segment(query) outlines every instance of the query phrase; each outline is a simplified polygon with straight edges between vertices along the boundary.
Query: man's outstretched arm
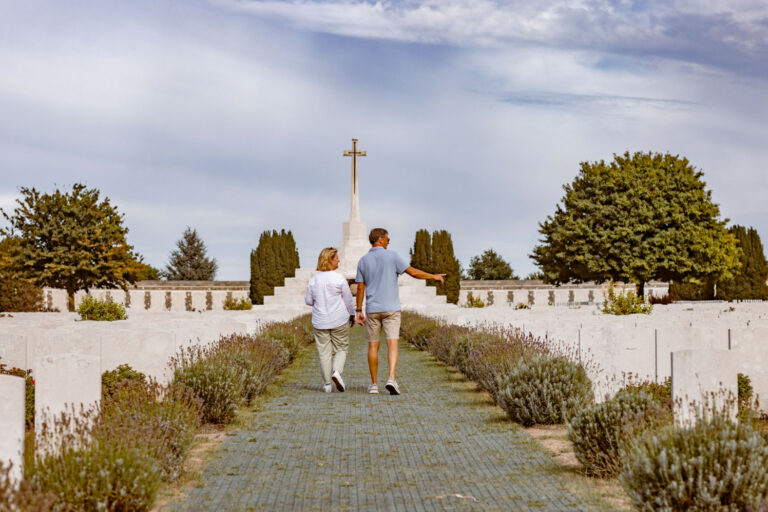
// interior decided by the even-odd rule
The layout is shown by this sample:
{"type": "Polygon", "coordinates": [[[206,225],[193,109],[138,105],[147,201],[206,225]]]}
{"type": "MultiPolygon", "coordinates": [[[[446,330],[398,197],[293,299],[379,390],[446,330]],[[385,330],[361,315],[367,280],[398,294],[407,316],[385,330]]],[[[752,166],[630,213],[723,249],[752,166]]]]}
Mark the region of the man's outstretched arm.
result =
{"type": "Polygon", "coordinates": [[[413,267],[408,267],[404,272],[417,279],[434,280],[441,282],[444,282],[444,278],[447,274],[431,274],[415,268],[413,267]]]}

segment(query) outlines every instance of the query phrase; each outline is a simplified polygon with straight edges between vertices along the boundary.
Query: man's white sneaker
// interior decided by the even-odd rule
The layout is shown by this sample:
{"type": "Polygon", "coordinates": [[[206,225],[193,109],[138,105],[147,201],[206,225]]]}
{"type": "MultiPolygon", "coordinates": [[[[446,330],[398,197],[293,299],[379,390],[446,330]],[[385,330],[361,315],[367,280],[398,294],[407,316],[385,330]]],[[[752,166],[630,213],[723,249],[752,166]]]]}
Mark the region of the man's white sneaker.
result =
{"type": "Polygon", "coordinates": [[[325,393],[331,393],[332,391],[332,386],[329,382],[329,384],[324,384],[323,389],[325,393]]]}
{"type": "Polygon", "coordinates": [[[343,392],[345,391],[345,385],[341,376],[338,370],[334,371],[331,378],[335,384],[338,391],[343,392]]]}
{"type": "Polygon", "coordinates": [[[389,392],[392,395],[399,395],[400,393],[399,388],[397,382],[393,379],[388,379],[385,387],[389,392]]]}
{"type": "Polygon", "coordinates": [[[372,384],[368,386],[368,393],[371,394],[378,394],[379,392],[377,384],[372,384]]]}

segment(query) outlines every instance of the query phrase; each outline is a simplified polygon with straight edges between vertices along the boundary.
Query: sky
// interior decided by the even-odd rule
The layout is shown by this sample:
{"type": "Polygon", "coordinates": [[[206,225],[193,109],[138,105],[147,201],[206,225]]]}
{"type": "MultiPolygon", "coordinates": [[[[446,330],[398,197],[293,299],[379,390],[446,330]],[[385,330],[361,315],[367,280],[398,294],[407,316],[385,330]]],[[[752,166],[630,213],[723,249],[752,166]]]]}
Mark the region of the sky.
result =
{"type": "Polygon", "coordinates": [[[250,252],[264,229],[292,229],[303,267],[314,267],[320,248],[339,243],[349,212],[350,160],[341,155],[355,137],[367,155],[359,161],[361,218],[368,226],[388,228],[394,249],[406,258],[418,228],[449,230],[461,264],[493,247],[521,277],[536,270],[528,255],[539,239],[538,224],[551,214],[583,162],[607,161],[626,151],[650,151],[684,156],[703,173],[712,197],[730,223],[755,227],[765,240],[768,235],[768,6],[765,0],[561,0],[519,1],[419,0],[360,2],[332,0],[37,1],[0,0],[0,207],[10,212],[22,186],[50,192],[79,182],[98,189],[123,212],[130,242],[149,264],[162,268],[186,226],[195,227],[219,265],[218,280],[248,280],[250,252]]]}

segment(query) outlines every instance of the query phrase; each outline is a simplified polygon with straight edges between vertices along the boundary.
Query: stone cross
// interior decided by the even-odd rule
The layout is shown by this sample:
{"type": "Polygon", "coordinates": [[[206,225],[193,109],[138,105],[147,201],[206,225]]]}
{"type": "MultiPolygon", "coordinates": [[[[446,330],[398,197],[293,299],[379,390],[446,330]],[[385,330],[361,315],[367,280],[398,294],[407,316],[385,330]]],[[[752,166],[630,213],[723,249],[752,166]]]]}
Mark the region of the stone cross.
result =
{"type": "Polygon", "coordinates": [[[358,156],[366,156],[366,151],[362,150],[358,151],[357,146],[358,139],[353,138],[352,141],[353,147],[351,151],[347,150],[343,151],[343,156],[352,156],[351,191],[351,200],[350,219],[359,219],[358,175],[357,170],[357,160],[358,156]]]}

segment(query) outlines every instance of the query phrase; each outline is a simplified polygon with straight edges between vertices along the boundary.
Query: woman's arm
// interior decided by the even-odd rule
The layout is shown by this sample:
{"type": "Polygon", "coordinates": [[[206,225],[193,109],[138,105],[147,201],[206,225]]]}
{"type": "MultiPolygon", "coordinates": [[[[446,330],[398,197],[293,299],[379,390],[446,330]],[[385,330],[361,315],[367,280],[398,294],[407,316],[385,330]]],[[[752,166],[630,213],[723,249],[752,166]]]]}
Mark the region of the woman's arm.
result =
{"type": "Polygon", "coordinates": [[[305,295],[305,304],[310,306],[314,306],[314,302],[313,289],[312,282],[310,282],[307,287],[307,289],[305,295]]]}
{"type": "Polygon", "coordinates": [[[341,292],[342,298],[350,316],[355,316],[355,302],[348,284],[345,280],[341,285],[341,292]]]}

